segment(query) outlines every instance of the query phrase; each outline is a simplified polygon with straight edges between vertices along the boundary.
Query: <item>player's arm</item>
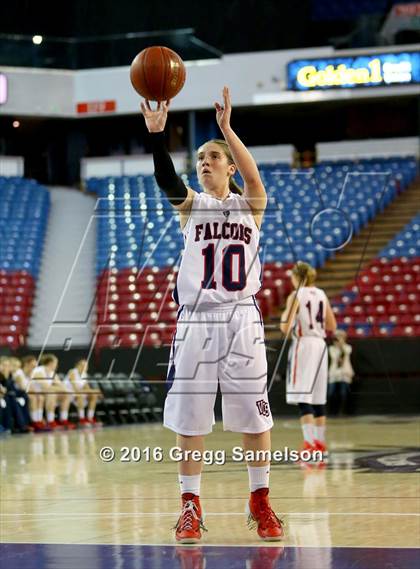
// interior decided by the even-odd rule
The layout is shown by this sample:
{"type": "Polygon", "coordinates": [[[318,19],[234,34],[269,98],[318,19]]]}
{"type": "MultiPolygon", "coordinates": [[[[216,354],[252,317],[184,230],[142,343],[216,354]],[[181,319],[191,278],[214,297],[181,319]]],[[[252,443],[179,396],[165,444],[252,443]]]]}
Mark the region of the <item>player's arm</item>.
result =
{"type": "Polygon", "coordinates": [[[299,302],[296,295],[296,292],[292,292],[287,299],[286,303],[286,307],[281,316],[280,325],[280,330],[287,336],[293,326],[299,306],[299,302]]]}
{"type": "Polygon", "coordinates": [[[327,299],[326,309],[325,328],[327,332],[335,333],[337,326],[337,324],[335,316],[330,304],[329,300],[327,299]]]}
{"type": "Polygon", "coordinates": [[[328,349],[330,358],[330,371],[333,367],[335,369],[337,366],[339,352],[335,346],[334,345],[330,345],[328,349]]]}
{"type": "Polygon", "coordinates": [[[351,358],[352,350],[352,346],[348,344],[345,344],[344,349],[345,357],[349,371],[351,372],[351,378],[353,378],[355,374],[354,369],[352,365],[351,358]]]}
{"type": "Polygon", "coordinates": [[[37,373],[32,373],[31,375],[31,379],[35,381],[39,381],[42,385],[42,381],[43,379],[45,380],[46,378],[44,374],[40,371],[35,372],[37,373]]]}
{"type": "Polygon", "coordinates": [[[215,103],[216,113],[216,119],[221,130],[225,140],[228,145],[235,163],[245,183],[244,190],[244,196],[247,200],[253,212],[261,214],[264,212],[267,202],[267,197],[256,162],[244,144],[230,126],[231,104],[229,89],[224,86],[223,93],[223,107],[219,103],[215,103]]]}
{"type": "Polygon", "coordinates": [[[31,376],[32,381],[35,381],[41,388],[44,392],[48,391],[50,386],[48,385],[47,380],[48,379],[42,371],[37,371],[36,373],[32,373],[31,376]]]}
{"type": "Polygon", "coordinates": [[[17,373],[17,374],[13,376],[13,380],[17,388],[21,390],[25,390],[26,388],[26,382],[24,381],[24,377],[19,373],[17,373]]]}
{"type": "Polygon", "coordinates": [[[73,370],[69,372],[68,377],[70,381],[70,382],[74,387],[76,383],[76,376],[74,371],[73,370]]]}
{"type": "Polygon", "coordinates": [[[58,374],[56,373],[54,376],[52,384],[58,386],[62,386],[63,384],[63,383],[60,378],[58,374]]]}
{"type": "Polygon", "coordinates": [[[170,202],[177,210],[182,211],[190,210],[195,193],[192,189],[187,187],[182,180],[177,174],[171,157],[167,149],[164,131],[150,134],[150,138],[152,143],[152,149],[155,173],[156,180],[161,190],[164,191],[170,202]]]}
{"type": "Polygon", "coordinates": [[[149,101],[141,104],[141,108],[150,136],[156,180],[159,186],[167,196],[170,202],[176,209],[185,213],[190,211],[195,193],[192,189],[185,186],[181,178],[177,175],[173,162],[167,149],[164,130],[167,118],[169,106],[169,101],[158,103],[156,110],[151,109],[149,101]]]}

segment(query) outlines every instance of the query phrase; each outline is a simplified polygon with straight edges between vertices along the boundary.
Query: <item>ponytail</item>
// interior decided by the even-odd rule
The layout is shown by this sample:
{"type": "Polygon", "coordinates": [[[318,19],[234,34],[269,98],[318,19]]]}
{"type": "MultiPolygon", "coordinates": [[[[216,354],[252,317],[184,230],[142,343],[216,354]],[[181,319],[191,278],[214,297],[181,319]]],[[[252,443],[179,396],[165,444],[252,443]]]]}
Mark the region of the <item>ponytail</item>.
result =
{"type": "Polygon", "coordinates": [[[243,188],[239,186],[232,175],[229,179],[229,190],[233,193],[241,195],[243,194],[243,188]]]}
{"type": "Polygon", "coordinates": [[[296,278],[299,282],[299,286],[311,286],[315,282],[317,275],[316,269],[308,263],[302,261],[298,261],[294,266],[292,270],[292,273],[296,278]]]}

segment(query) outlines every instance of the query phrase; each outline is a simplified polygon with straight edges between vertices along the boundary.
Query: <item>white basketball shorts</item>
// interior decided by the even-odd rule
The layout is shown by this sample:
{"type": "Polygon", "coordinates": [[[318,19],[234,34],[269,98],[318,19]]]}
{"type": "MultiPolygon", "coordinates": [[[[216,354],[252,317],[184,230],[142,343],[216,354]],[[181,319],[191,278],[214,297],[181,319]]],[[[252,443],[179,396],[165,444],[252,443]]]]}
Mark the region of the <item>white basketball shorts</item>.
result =
{"type": "Polygon", "coordinates": [[[191,307],[183,306],[179,308],[176,332],[172,345],[168,371],[168,382],[170,386],[165,402],[164,415],[164,426],[182,435],[204,435],[211,432],[214,421],[214,405],[219,384],[222,395],[222,409],[224,430],[245,433],[258,433],[267,431],[272,427],[273,422],[267,395],[267,363],[264,339],[264,330],[260,312],[253,296],[235,304],[219,305],[208,310],[193,311],[191,307]]]}
{"type": "Polygon", "coordinates": [[[87,407],[88,401],[87,395],[78,393],[76,393],[77,389],[69,379],[63,381],[63,383],[67,392],[72,395],[71,396],[71,402],[75,403],[76,402],[76,398],[77,394],[82,396],[83,407],[87,407]]]}
{"type": "Polygon", "coordinates": [[[318,405],[322,405],[326,403],[327,396],[328,376],[328,352],[326,343],[322,338],[305,336],[293,340],[289,349],[287,379],[286,388],[286,399],[287,403],[292,404],[304,403],[318,405]]]}

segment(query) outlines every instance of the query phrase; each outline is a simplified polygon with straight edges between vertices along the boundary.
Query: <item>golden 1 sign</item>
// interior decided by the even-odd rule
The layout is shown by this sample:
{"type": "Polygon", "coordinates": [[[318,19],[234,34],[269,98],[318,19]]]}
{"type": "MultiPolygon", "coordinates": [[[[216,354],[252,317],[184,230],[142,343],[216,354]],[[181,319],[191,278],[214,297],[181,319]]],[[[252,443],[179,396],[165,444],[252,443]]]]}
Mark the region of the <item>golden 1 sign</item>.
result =
{"type": "Polygon", "coordinates": [[[382,54],[367,56],[366,55],[355,57],[292,61],[288,65],[288,88],[296,90],[309,90],[335,88],[344,88],[382,86],[399,84],[416,83],[420,82],[420,52],[405,52],[397,54],[382,54]]]}

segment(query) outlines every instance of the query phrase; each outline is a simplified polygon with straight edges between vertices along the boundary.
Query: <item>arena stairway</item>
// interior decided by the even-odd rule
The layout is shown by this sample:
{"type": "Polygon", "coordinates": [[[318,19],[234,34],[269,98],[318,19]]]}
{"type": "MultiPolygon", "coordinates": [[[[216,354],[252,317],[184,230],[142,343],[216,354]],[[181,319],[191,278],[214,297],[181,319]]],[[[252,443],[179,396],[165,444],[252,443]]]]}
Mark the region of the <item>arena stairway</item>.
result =
{"type": "Polygon", "coordinates": [[[96,201],[93,197],[72,189],[71,188],[50,188],[51,208],[37,290],[32,315],[28,340],[28,345],[35,347],[43,346],[45,341],[46,347],[64,347],[68,349],[76,346],[87,345],[91,342],[92,328],[90,310],[95,294],[96,285],[95,272],[95,256],[96,224],[91,222],[96,201]],[[88,225],[90,229],[86,234],[86,238],[82,247],[80,247],[88,225]],[[54,319],[54,327],[49,329],[54,319]]]}
{"type": "Polygon", "coordinates": [[[317,286],[324,289],[329,297],[335,296],[350,282],[354,279],[358,271],[369,264],[394,235],[403,229],[419,208],[420,200],[420,178],[417,178],[413,184],[403,192],[387,207],[380,213],[354,237],[349,245],[338,251],[334,257],[329,259],[322,268],[318,270],[317,286]]]}

